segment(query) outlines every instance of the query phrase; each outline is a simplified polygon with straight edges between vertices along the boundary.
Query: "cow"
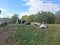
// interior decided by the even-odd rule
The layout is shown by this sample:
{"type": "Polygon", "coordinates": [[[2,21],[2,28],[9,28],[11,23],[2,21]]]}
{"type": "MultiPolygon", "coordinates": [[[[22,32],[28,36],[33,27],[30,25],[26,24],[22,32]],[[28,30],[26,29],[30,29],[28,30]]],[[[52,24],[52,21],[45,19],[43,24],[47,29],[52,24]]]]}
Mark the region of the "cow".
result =
{"type": "Polygon", "coordinates": [[[18,24],[21,24],[21,20],[18,19],[18,24]]]}
{"type": "Polygon", "coordinates": [[[40,23],[38,22],[31,22],[31,25],[38,26],[40,26],[40,23]]]}
{"type": "Polygon", "coordinates": [[[23,24],[27,21],[24,20],[19,19],[21,20],[19,20],[18,18],[18,24],[23,24]]]}
{"type": "Polygon", "coordinates": [[[25,25],[30,25],[30,22],[25,22],[25,25]]]}
{"type": "Polygon", "coordinates": [[[23,25],[26,21],[25,20],[21,20],[21,22],[23,25]]]}
{"type": "Polygon", "coordinates": [[[48,26],[44,21],[40,26],[40,28],[44,29],[48,28],[48,26]]]}
{"type": "Polygon", "coordinates": [[[4,21],[2,21],[4,22],[0,21],[0,26],[6,26],[8,23],[4,21]]]}
{"type": "Polygon", "coordinates": [[[24,20],[20,19],[20,21],[18,18],[17,23],[20,24],[30,25],[30,22],[28,22],[24,20]]]}

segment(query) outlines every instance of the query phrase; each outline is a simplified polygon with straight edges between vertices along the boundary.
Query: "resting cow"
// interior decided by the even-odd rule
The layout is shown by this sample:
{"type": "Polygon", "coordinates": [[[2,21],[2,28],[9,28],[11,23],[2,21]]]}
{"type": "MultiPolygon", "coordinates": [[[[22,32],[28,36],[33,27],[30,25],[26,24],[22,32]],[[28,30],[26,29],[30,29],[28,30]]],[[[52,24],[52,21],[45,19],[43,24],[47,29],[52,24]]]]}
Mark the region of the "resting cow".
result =
{"type": "Polygon", "coordinates": [[[0,26],[6,26],[8,23],[4,21],[5,22],[0,22],[0,26]]]}
{"type": "Polygon", "coordinates": [[[48,28],[48,26],[44,21],[40,26],[40,28],[44,29],[48,28]]]}
{"type": "Polygon", "coordinates": [[[24,24],[26,25],[30,25],[30,22],[25,22],[24,24]]]}

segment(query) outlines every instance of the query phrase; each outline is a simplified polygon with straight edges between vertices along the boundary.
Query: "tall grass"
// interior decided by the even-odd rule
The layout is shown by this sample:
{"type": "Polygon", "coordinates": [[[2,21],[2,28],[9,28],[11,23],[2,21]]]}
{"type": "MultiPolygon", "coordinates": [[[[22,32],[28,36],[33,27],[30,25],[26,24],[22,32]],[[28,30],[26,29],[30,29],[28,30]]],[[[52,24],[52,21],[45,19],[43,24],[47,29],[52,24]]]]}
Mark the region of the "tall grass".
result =
{"type": "Polygon", "coordinates": [[[45,29],[42,29],[38,27],[27,25],[19,25],[17,26],[17,30],[16,37],[18,38],[19,42],[19,44],[17,45],[60,45],[60,25],[55,24],[51,24],[50,23],[49,28],[45,29]]]}

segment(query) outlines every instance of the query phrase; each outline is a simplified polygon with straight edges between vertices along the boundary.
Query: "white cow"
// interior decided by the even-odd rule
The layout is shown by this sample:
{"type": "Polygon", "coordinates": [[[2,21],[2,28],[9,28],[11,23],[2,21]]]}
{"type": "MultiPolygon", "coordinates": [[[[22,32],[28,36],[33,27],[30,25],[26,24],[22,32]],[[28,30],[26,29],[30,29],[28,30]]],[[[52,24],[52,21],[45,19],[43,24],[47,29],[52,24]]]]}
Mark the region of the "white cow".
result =
{"type": "Polygon", "coordinates": [[[40,26],[40,28],[44,29],[47,28],[48,28],[48,26],[44,21],[40,26]]]}

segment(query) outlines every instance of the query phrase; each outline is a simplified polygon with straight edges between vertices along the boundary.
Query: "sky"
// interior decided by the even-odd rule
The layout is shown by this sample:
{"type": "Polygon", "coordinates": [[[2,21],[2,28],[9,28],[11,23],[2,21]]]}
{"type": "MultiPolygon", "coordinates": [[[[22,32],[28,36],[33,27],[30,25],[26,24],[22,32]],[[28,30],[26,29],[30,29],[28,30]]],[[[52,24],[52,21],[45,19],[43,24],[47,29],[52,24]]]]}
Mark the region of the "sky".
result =
{"type": "Polygon", "coordinates": [[[20,18],[24,15],[36,14],[38,12],[45,11],[49,11],[53,12],[60,11],[60,0],[0,0],[0,10],[2,10],[2,13],[0,15],[1,19],[3,17],[10,17],[14,15],[12,14],[18,14],[20,18]]]}

